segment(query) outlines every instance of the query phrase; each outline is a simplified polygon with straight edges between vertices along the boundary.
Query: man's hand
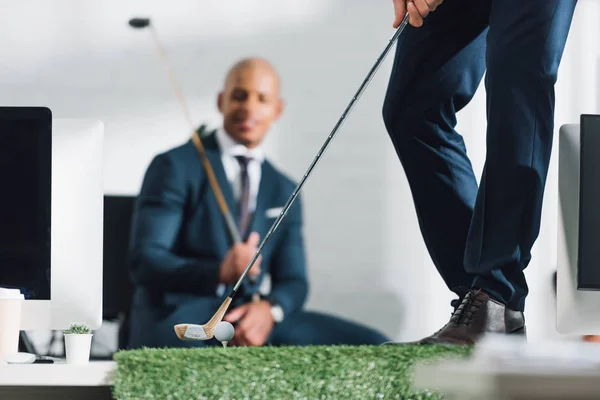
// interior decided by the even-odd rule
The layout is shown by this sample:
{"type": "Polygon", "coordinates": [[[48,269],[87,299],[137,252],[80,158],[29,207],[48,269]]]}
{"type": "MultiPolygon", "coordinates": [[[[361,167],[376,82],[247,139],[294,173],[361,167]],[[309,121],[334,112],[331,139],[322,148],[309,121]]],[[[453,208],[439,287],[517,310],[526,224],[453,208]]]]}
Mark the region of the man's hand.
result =
{"type": "Polygon", "coordinates": [[[442,0],[393,0],[395,15],[395,19],[393,25],[396,29],[400,24],[406,13],[408,12],[409,16],[409,22],[412,26],[417,27],[422,26],[424,18],[431,12],[435,11],[438,6],[444,1],[442,0]]]}
{"type": "MultiPolygon", "coordinates": [[[[233,283],[237,281],[244,271],[254,256],[258,248],[260,236],[257,232],[252,232],[249,237],[246,243],[238,243],[233,246],[226,255],[220,267],[219,274],[219,281],[222,283],[233,283]]],[[[250,275],[258,275],[260,272],[260,264],[263,256],[259,256],[254,264],[248,273],[250,275]]]]}
{"type": "Polygon", "coordinates": [[[265,344],[275,323],[270,311],[271,306],[269,302],[262,300],[262,301],[249,303],[233,309],[225,315],[224,320],[231,323],[239,322],[235,329],[235,334],[233,339],[228,343],[233,346],[261,346],[265,344]]]}

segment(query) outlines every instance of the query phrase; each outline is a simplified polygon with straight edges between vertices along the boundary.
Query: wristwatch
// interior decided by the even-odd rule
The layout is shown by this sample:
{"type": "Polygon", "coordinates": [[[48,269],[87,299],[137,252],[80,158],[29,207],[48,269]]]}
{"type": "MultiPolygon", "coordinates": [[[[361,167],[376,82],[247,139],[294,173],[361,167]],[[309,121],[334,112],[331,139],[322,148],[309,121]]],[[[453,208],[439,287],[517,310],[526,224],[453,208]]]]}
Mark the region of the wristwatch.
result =
{"type": "Polygon", "coordinates": [[[282,308],[277,302],[270,298],[265,299],[271,304],[271,306],[270,311],[273,318],[276,323],[283,321],[284,317],[284,313],[282,308]]]}
{"type": "Polygon", "coordinates": [[[284,316],[283,309],[278,305],[273,305],[270,310],[274,320],[277,323],[283,321],[284,316]]]}

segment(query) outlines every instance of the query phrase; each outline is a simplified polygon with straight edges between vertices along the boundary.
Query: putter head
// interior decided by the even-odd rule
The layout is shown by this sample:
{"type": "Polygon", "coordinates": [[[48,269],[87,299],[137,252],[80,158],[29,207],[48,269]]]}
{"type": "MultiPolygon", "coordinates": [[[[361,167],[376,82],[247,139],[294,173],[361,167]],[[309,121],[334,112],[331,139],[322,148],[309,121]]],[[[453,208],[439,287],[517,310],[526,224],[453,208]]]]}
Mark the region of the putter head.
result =
{"type": "Polygon", "coordinates": [[[133,18],[129,20],[129,25],[132,27],[136,29],[140,29],[148,27],[150,24],[150,19],[148,18],[133,18]]]}

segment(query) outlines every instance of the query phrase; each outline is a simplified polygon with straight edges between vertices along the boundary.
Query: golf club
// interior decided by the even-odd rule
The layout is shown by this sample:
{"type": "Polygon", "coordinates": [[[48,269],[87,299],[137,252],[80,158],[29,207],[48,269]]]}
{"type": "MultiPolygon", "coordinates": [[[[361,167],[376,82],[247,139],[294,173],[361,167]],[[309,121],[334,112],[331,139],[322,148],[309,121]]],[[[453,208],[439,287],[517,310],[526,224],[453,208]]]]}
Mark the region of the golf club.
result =
{"type": "MultiPolygon", "coordinates": [[[[192,141],[196,148],[206,171],[210,184],[215,195],[221,212],[224,218],[231,238],[234,244],[242,242],[241,236],[228,207],[205,151],[202,141],[193,124],[190,113],[181,90],[175,78],[174,72],[170,65],[169,59],[156,30],[152,24],[150,18],[133,18],[129,20],[129,25],[135,29],[143,29],[148,28],[152,35],[153,41],[167,71],[169,76],[169,81],[192,132],[193,132],[192,141]]],[[[260,300],[259,293],[254,293],[252,299],[255,302],[260,300]]],[[[252,283],[256,281],[257,277],[253,275],[248,276],[252,283]]]]}
{"type": "Polygon", "coordinates": [[[205,325],[189,324],[177,324],[174,328],[177,335],[181,340],[206,340],[213,338],[215,325],[220,322],[236,293],[244,277],[261,254],[263,248],[279,225],[281,221],[285,216],[296,197],[310,174],[349,114],[357,100],[358,100],[385,58],[395,42],[408,24],[409,14],[407,13],[398,27],[395,33],[369,72],[324,143],[315,157],[277,218],[264,238],[258,248],[245,270],[228,296],[210,320],[205,325]]]}

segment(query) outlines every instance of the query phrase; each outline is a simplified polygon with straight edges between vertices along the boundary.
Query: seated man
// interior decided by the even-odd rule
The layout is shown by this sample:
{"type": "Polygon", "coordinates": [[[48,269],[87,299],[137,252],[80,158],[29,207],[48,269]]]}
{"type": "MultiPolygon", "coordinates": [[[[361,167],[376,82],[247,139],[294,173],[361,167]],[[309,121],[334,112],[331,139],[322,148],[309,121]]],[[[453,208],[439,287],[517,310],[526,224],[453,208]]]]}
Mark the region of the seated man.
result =
{"type": "MultiPolygon", "coordinates": [[[[245,242],[233,244],[196,148],[191,141],[156,156],[148,167],[134,212],[132,233],[131,264],[135,290],[132,303],[130,344],[131,348],[148,347],[182,347],[220,345],[215,339],[207,341],[180,341],[175,334],[174,325],[181,323],[205,324],[213,315],[256,253],[257,248],[297,185],[281,173],[265,157],[261,143],[271,124],[282,112],[283,103],[279,95],[279,78],[270,64],[262,58],[240,60],[227,74],[224,87],[218,98],[218,107],[223,116],[222,126],[214,131],[205,133],[202,142],[219,185],[234,219],[239,219],[239,230],[245,242]]],[[[287,345],[381,344],[388,339],[375,330],[340,318],[303,310],[308,291],[305,252],[302,231],[301,199],[299,195],[249,273],[257,274],[257,283],[245,278],[224,319],[236,325],[235,336],[231,344],[244,346],[287,345]],[[253,301],[253,294],[257,293],[265,274],[271,276],[271,292],[253,301]]]]}

